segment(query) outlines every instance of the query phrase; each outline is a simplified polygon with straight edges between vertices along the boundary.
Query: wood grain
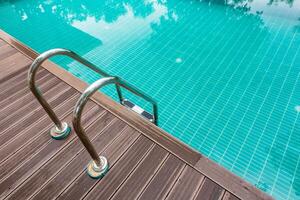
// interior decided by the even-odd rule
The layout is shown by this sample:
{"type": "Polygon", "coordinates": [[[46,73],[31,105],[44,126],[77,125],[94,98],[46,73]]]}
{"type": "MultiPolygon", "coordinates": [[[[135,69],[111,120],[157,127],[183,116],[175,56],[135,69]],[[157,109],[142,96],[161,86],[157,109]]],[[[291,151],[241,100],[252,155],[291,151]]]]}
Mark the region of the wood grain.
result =
{"type": "Polygon", "coordinates": [[[140,196],[139,199],[151,199],[156,200],[161,199],[165,199],[165,198],[175,182],[180,175],[181,172],[185,165],[181,160],[176,157],[172,155],[169,155],[169,156],[165,162],[158,171],[150,182],[146,187],[140,196]]]}
{"type": "Polygon", "coordinates": [[[113,197],[110,199],[134,199],[139,196],[143,189],[147,183],[148,180],[151,179],[156,172],[160,167],[169,153],[157,145],[154,146],[154,147],[145,158],[137,167],[123,184],[113,197]]]}
{"type": "Polygon", "coordinates": [[[195,198],[195,200],[221,200],[225,192],[225,191],[222,187],[211,180],[207,178],[205,178],[202,185],[201,185],[198,193],[195,198]]]}
{"type": "MultiPolygon", "coordinates": [[[[100,181],[98,183],[88,194],[85,199],[97,199],[101,198],[105,199],[109,199],[122,184],[146,155],[147,155],[153,144],[150,140],[144,137],[140,137],[132,146],[122,157],[110,170],[108,174],[100,181]]],[[[68,197],[67,199],[71,199],[78,195],[73,192],[69,195],[67,190],[61,199],[65,199],[64,197],[68,197]]]]}
{"type": "Polygon", "coordinates": [[[200,186],[204,180],[204,176],[196,171],[192,168],[188,166],[187,166],[182,173],[177,181],[166,199],[171,200],[181,200],[183,199],[188,200],[192,200],[196,194],[197,190],[200,186]]]}

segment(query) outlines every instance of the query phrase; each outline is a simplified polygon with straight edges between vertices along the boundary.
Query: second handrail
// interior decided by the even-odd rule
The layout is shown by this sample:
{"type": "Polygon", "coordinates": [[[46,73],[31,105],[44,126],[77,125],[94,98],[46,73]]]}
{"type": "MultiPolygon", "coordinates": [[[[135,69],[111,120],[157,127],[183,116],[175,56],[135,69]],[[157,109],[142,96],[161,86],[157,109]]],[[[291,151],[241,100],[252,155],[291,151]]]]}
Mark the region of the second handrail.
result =
{"type": "MultiPolygon", "coordinates": [[[[87,135],[81,124],[82,113],[86,104],[88,100],[95,92],[99,90],[103,87],[110,84],[115,84],[124,87],[125,85],[120,78],[116,77],[105,77],[107,78],[102,78],[96,81],[87,88],[82,94],[76,104],[74,110],[73,116],[73,120],[72,121],[75,132],[83,144],[90,155],[92,159],[90,163],[88,164],[87,169],[88,174],[93,178],[100,178],[104,176],[108,170],[109,169],[109,165],[107,159],[103,156],[98,156],[98,154],[96,150],[87,136],[87,135]]],[[[157,108],[155,109],[154,107],[155,112],[157,112],[157,108]]]]}
{"type": "Polygon", "coordinates": [[[109,84],[115,83],[116,78],[114,77],[110,77],[106,78],[103,78],[95,82],[88,87],[82,94],[75,106],[73,115],[73,119],[72,121],[75,132],[92,158],[92,161],[88,164],[87,171],[89,175],[93,178],[99,178],[105,175],[109,168],[107,159],[105,157],[101,156],[99,157],[97,152],[92,144],[90,140],[87,136],[81,124],[82,113],[87,102],[90,96],[91,96],[98,90],[102,87],[109,84]]]}

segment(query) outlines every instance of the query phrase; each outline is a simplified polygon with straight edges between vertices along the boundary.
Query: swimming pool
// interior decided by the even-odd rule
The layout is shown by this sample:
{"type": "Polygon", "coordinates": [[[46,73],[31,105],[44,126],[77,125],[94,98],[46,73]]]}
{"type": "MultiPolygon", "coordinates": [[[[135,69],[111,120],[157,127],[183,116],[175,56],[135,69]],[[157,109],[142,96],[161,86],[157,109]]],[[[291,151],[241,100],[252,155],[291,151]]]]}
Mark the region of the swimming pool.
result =
{"type": "MultiPolygon", "coordinates": [[[[255,0],[253,2],[244,0],[224,1],[220,0],[208,1],[168,0],[123,1],[119,0],[111,1],[78,0],[72,1],[41,0],[33,1],[17,0],[19,1],[0,1],[0,28],[7,32],[39,52],[58,47],[68,48],[75,51],[108,72],[120,76],[156,99],[159,105],[159,122],[161,127],[176,137],[223,166],[278,199],[300,199],[300,122],[299,118],[300,106],[300,79],[300,0],[275,1],[255,0]]],[[[90,83],[99,78],[89,70],[66,59],[56,59],[55,61],[77,76],[90,83]]],[[[141,100],[128,96],[136,102],[148,108],[141,100]]],[[[105,92],[113,95],[114,91],[108,88],[105,92]]]]}

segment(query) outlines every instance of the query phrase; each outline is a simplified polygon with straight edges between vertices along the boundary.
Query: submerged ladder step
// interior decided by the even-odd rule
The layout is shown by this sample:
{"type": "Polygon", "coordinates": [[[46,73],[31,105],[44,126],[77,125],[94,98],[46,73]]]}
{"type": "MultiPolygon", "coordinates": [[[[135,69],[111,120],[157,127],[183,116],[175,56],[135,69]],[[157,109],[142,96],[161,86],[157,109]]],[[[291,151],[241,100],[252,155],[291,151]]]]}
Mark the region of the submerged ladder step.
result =
{"type": "Polygon", "coordinates": [[[145,118],[151,122],[154,122],[154,116],[145,110],[140,107],[129,100],[128,99],[124,99],[122,102],[122,106],[123,105],[128,108],[145,118]]]}

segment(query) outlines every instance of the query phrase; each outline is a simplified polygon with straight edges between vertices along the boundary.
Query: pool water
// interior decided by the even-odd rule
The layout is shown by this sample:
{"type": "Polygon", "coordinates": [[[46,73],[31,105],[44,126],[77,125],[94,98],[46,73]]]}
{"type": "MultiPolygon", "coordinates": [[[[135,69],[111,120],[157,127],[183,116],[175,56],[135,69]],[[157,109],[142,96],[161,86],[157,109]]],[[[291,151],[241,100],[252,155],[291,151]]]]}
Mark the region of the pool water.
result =
{"type": "MultiPolygon", "coordinates": [[[[1,0],[0,5],[0,28],[7,32],[39,52],[58,47],[67,48],[75,51],[111,74],[118,75],[156,99],[159,107],[159,125],[174,136],[277,199],[300,199],[300,79],[300,0],[219,0],[207,1],[185,0],[111,0],[107,1],[85,0],[62,1],[52,0],[38,0],[34,1],[18,0],[1,0]]],[[[53,60],[75,75],[90,83],[98,79],[97,75],[82,66],[64,58],[53,60]]],[[[127,97],[149,110],[151,106],[127,93],[127,97]]],[[[115,92],[108,87],[105,92],[113,97],[115,92]]]]}

